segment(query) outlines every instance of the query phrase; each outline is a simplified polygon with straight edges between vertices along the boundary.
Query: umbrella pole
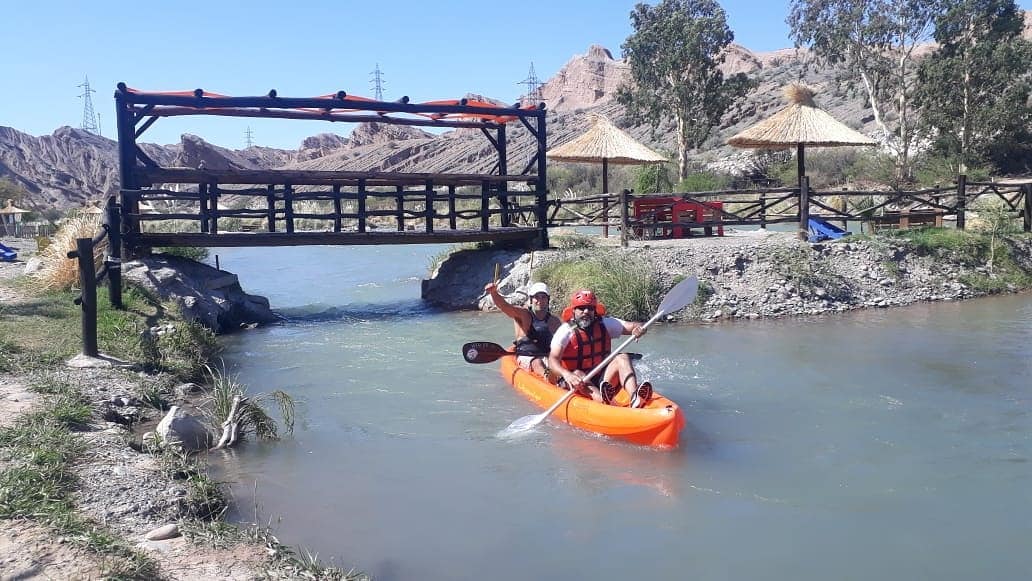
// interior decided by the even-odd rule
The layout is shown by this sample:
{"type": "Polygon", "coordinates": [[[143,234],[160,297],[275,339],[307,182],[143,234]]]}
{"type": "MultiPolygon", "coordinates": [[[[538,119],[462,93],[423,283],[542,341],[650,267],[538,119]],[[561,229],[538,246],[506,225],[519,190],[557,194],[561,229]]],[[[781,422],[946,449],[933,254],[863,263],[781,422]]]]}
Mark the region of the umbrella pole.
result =
{"type": "Polygon", "coordinates": [[[805,168],[804,145],[801,143],[797,143],[797,174],[800,187],[802,186],[802,181],[805,174],[805,168]]]}

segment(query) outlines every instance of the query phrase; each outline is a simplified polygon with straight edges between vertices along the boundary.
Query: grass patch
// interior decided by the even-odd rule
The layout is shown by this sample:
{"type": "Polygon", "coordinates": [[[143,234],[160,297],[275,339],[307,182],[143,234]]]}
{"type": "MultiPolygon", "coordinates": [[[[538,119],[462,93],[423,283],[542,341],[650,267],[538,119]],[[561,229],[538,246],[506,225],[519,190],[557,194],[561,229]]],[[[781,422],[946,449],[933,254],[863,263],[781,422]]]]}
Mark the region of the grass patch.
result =
{"type": "Polygon", "coordinates": [[[881,236],[889,240],[905,241],[910,248],[921,254],[934,254],[942,256],[947,253],[967,264],[982,264],[985,259],[984,253],[988,250],[987,244],[981,235],[971,232],[949,228],[924,227],[920,228],[885,231],[881,236]]]}
{"type": "Polygon", "coordinates": [[[606,306],[608,314],[627,320],[644,320],[650,318],[655,312],[663,298],[665,290],[647,261],[622,254],[604,253],[589,260],[581,259],[568,259],[548,264],[537,270],[536,276],[548,284],[554,296],[566,298],[579,288],[591,288],[606,306]]]}
{"type": "MultiPolygon", "coordinates": [[[[204,364],[217,354],[219,348],[213,333],[198,324],[183,320],[177,309],[165,304],[133,287],[128,287],[123,294],[124,311],[111,307],[106,291],[100,289],[97,298],[97,337],[100,351],[122,360],[139,362],[146,370],[165,372],[185,381],[202,378],[204,364]],[[170,321],[156,337],[149,332],[150,327],[164,320],[170,321]]],[[[81,327],[82,311],[73,301],[79,294],[69,291],[43,291],[29,288],[34,295],[22,302],[4,307],[4,316],[0,320],[0,370],[11,372],[41,371],[59,365],[82,350],[81,327]]]]}
{"type": "MultiPolygon", "coordinates": [[[[105,578],[138,579],[157,577],[158,569],[156,563],[107,530],[76,513],[70,495],[76,483],[69,467],[83,451],[83,446],[70,430],[70,426],[84,421],[79,393],[67,393],[51,398],[40,411],[24,416],[13,426],[0,430],[0,449],[13,465],[0,474],[0,519],[30,519],[45,525],[75,545],[101,556],[105,578]]],[[[85,407],[85,419],[89,418],[89,408],[85,407]]]]}
{"type": "Polygon", "coordinates": [[[556,235],[550,238],[550,246],[563,250],[584,249],[593,248],[597,245],[595,239],[587,235],[574,232],[556,235]]]}
{"type": "Polygon", "coordinates": [[[240,437],[251,434],[260,439],[274,439],[278,437],[278,425],[265,408],[266,404],[273,403],[277,406],[287,433],[292,433],[294,425],[295,408],[293,399],[286,393],[280,390],[254,395],[247,395],[244,386],[224,370],[217,370],[206,366],[211,386],[210,396],[205,409],[211,428],[215,433],[219,433],[222,424],[230,414],[234,399],[240,397],[240,402],[237,412],[240,437]]]}

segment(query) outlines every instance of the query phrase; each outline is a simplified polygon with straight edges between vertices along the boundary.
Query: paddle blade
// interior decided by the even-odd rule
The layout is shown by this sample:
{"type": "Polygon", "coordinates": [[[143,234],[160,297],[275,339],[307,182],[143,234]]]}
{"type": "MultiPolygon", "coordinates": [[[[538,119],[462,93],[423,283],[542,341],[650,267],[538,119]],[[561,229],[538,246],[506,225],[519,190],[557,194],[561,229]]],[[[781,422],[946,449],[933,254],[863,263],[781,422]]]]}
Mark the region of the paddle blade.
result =
{"type": "Polygon", "coordinates": [[[698,289],[698,281],[697,277],[693,276],[682,281],[673,287],[668,293],[660,305],[657,312],[664,314],[670,314],[683,308],[694,301],[697,295],[698,289]]]}
{"type": "Polygon", "coordinates": [[[465,360],[469,363],[479,364],[492,362],[509,353],[505,348],[497,344],[489,342],[473,342],[462,345],[462,353],[465,360]]]}
{"type": "Polygon", "coordinates": [[[505,439],[519,436],[531,430],[541,423],[545,418],[540,414],[521,417],[513,422],[509,426],[498,433],[496,437],[505,439]]]}

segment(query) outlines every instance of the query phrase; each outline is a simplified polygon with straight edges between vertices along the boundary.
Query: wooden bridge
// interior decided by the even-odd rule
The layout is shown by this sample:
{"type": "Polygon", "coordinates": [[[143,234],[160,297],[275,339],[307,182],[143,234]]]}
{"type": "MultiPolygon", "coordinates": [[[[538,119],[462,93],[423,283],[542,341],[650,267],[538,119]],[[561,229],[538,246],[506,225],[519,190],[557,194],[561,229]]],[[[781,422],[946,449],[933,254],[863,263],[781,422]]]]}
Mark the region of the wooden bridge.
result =
{"type": "Polygon", "coordinates": [[[506,107],[466,99],[413,103],[406,98],[390,103],[339,93],[311,98],[283,98],[274,91],[259,97],[227,97],[198,90],[180,93],[148,93],[119,84],[116,99],[121,185],[119,200],[109,202],[108,223],[117,224],[120,250],[130,254],[155,246],[261,246],[395,244],[492,241],[542,247],[548,245],[546,221],[546,119],[543,105],[506,107]],[[488,174],[280,170],[241,170],[161,167],[136,142],[159,118],[188,115],[205,115],[297,119],[479,129],[494,148],[497,160],[488,174]],[[531,158],[517,175],[508,172],[506,126],[518,121],[536,142],[531,158]]]}

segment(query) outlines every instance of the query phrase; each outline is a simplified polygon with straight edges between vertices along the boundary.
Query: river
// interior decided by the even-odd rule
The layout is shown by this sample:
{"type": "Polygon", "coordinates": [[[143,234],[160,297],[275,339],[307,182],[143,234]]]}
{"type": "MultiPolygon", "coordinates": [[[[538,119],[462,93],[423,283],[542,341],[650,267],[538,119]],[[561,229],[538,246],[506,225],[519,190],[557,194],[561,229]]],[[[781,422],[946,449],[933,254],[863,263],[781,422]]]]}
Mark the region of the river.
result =
{"type": "Polygon", "coordinates": [[[419,283],[439,246],[218,249],[221,267],[238,274],[245,289],[268,297],[284,323],[225,337],[225,365],[254,393],[282,388],[298,400],[299,422],[293,435],[278,441],[246,443],[219,462],[219,477],[231,481],[240,521],[271,519],[281,542],[304,545],[329,562],[366,571],[379,580],[666,579],[1019,579],[1032,573],[1032,365],[1032,295],[1026,294],[812,318],[654,327],[634,349],[645,354],[638,367],[663,393],[683,406],[687,421],[678,450],[661,451],[624,444],[549,422],[519,440],[501,440],[495,434],[518,417],[539,412],[507,386],[494,364],[466,365],[458,348],[468,340],[511,341],[511,322],[501,313],[439,312],[420,303],[419,283]]]}

